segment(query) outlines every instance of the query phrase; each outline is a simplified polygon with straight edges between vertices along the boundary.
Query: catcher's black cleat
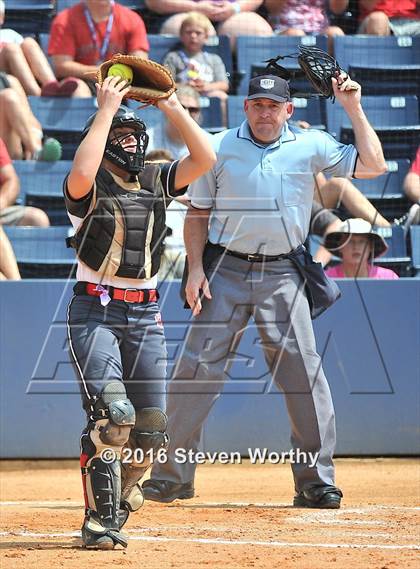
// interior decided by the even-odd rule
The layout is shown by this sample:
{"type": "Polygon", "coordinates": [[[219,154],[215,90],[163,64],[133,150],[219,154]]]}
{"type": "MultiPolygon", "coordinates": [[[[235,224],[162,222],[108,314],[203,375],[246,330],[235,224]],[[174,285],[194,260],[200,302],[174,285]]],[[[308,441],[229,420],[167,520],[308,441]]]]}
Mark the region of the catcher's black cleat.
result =
{"type": "Polygon", "coordinates": [[[143,484],[143,493],[146,500],[149,500],[166,503],[170,503],[176,499],[190,499],[194,497],[194,489],[193,482],[181,483],[177,483],[166,480],[151,479],[145,481],[143,484]]]}
{"type": "Polygon", "coordinates": [[[129,510],[121,506],[118,512],[118,520],[119,530],[121,530],[123,526],[124,526],[128,519],[130,512],[129,510]]]}
{"type": "Polygon", "coordinates": [[[88,549],[103,550],[113,550],[117,544],[125,548],[127,547],[127,539],[126,535],[119,531],[104,528],[101,524],[91,518],[86,520],[85,521],[81,530],[84,547],[88,549]]]}
{"type": "Polygon", "coordinates": [[[324,486],[313,486],[300,492],[294,497],[293,506],[296,507],[326,509],[339,509],[343,495],[340,489],[334,486],[326,485],[324,486]]]}

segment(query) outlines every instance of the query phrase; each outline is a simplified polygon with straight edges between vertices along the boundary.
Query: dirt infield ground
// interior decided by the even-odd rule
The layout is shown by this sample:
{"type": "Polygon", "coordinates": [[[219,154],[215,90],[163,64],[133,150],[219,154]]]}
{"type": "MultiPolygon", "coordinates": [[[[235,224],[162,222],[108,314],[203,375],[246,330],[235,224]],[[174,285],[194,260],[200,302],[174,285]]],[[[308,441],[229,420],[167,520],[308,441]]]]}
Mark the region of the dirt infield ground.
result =
{"type": "Polygon", "coordinates": [[[77,461],[2,461],[1,466],[1,569],[53,568],[78,569],[89,567],[107,567],[161,569],[173,568],[192,569],[203,567],[237,569],[253,568],[310,569],[322,568],[383,569],[420,568],[419,520],[420,515],[420,462],[413,459],[337,459],[337,481],[345,493],[342,510],[328,511],[297,509],[290,507],[292,495],[292,480],[289,465],[252,465],[248,462],[238,465],[199,466],[195,499],[164,505],[148,502],[142,509],[131,517],[126,527],[130,538],[129,549],[106,552],[89,552],[82,549],[79,532],[83,511],[77,461]]]}

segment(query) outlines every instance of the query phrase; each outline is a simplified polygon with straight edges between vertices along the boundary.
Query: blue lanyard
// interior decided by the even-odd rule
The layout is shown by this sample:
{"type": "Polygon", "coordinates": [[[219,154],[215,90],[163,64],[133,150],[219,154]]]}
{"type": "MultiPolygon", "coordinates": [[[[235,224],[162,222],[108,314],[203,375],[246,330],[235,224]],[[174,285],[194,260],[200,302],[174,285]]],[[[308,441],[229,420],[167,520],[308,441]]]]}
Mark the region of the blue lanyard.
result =
{"type": "Polygon", "coordinates": [[[84,10],[85,16],[92,38],[99,53],[99,58],[98,65],[104,61],[109,45],[111,33],[113,25],[114,17],[114,1],[112,1],[111,6],[112,11],[108,19],[105,33],[101,48],[99,46],[98,37],[96,29],[95,24],[88,8],[85,3],[84,10]]]}
{"type": "MultiPolygon", "coordinates": [[[[178,53],[183,63],[185,68],[187,68],[192,58],[188,57],[184,51],[182,50],[178,50],[178,53]]],[[[202,50],[201,54],[208,65],[212,65],[209,62],[209,57],[208,52],[202,50]]]]}
{"type": "Polygon", "coordinates": [[[186,55],[184,51],[180,50],[178,50],[178,53],[183,63],[185,68],[187,68],[189,64],[190,60],[190,58],[186,55]]]}

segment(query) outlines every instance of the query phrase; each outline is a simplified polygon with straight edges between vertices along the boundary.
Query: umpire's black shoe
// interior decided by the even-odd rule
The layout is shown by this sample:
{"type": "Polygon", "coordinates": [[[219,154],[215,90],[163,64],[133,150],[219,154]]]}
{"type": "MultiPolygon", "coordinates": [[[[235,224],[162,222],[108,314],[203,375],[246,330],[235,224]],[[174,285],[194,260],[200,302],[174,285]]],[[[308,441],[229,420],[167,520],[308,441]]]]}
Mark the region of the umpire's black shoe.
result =
{"type": "Polygon", "coordinates": [[[313,486],[300,492],[294,497],[293,506],[296,507],[312,508],[327,509],[339,509],[340,507],[341,499],[343,495],[340,489],[334,486],[328,485],[322,485],[320,486],[313,486]]]}
{"type": "Polygon", "coordinates": [[[166,480],[150,479],[144,482],[142,486],[145,499],[165,503],[169,503],[177,499],[189,499],[194,497],[194,487],[193,482],[181,483],[177,483],[166,480]]]}

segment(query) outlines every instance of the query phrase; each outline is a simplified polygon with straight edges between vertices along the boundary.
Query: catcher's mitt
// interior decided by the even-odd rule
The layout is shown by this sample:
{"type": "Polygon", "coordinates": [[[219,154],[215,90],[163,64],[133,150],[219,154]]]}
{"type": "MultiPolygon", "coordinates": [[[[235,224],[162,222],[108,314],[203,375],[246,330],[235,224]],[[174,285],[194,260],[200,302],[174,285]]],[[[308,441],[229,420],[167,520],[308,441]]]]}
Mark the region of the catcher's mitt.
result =
{"type": "Polygon", "coordinates": [[[331,79],[338,76],[342,71],[337,61],[331,55],[319,48],[300,45],[298,59],[299,64],[306,76],[320,94],[328,98],[334,98],[334,93],[331,79]]]}
{"type": "Polygon", "coordinates": [[[127,97],[144,103],[153,104],[158,100],[168,98],[176,89],[175,83],[169,70],[163,66],[151,60],[144,59],[137,56],[115,54],[111,59],[102,63],[98,69],[96,76],[97,81],[101,86],[107,75],[108,71],[111,66],[118,63],[127,65],[133,70],[133,79],[127,97]]]}

